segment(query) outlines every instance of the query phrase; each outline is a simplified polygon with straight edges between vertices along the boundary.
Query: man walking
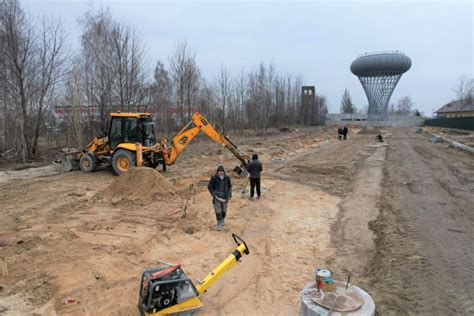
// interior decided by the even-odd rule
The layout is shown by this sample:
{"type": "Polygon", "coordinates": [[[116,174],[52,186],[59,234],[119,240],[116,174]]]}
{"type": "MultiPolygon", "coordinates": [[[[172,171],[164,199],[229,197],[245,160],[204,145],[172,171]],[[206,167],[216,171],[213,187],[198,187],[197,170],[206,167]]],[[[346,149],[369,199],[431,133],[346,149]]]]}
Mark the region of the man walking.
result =
{"type": "Polygon", "coordinates": [[[249,173],[251,190],[251,200],[254,196],[254,192],[256,188],[257,196],[257,198],[260,198],[261,194],[260,183],[261,185],[260,179],[260,175],[263,169],[262,164],[258,159],[258,155],[257,154],[253,154],[252,159],[249,163],[247,169],[249,173]]]}
{"type": "Polygon", "coordinates": [[[224,227],[224,222],[226,215],[228,202],[232,196],[232,186],[231,182],[230,177],[226,175],[224,167],[221,165],[219,165],[215,175],[211,177],[208,185],[208,189],[213,198],[213,206],[216,214],[217,224],[216,229],[220,232],[224,227]]]}

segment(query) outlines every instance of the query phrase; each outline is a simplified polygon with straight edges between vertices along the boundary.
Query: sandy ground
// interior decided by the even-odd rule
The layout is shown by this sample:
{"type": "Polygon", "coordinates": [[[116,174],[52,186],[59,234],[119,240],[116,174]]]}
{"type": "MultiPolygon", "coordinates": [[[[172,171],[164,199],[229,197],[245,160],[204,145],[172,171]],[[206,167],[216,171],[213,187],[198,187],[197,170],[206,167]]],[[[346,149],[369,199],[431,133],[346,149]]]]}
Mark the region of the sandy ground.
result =
{"type": "Polygon", "coordinates": [[[403,314],[413,311],[420,314],[440,315],[457,314],[470,315],[474,314],[474,253],[473,249],[474,231],[474,155],[450,148],[446,144],[438,143],[434,144],[426,141],[427,136],[414,134],[399,130],[394,133],[387,151],[386,163],[384,167],[383,194],[379,200],[380,214],[370,227],[377,233],[376,246],[376,254],[373,260],[372,270],[375,292],[381,294],[375,296],[383,310],[392,310],[403,314]]]}
{"type": "Polygon", "coordinates": [[[312,280],[315,267],[327,267],[335,271],[336,278],[344,279],[351,273],[352,280],[373,295],[380,312],[384,314],[473,314],[474,280],[472,242],[473,236],[474,157],[440,143],[430,143],[428,133],[416,134],[410,129],[381,130],[388,142],[379,145],[371,131],[359,134],[351,133],[347,142],[336,141],[330,128],[313,128],[295,132],[231,137],[247,151],[259,153],[264,163],[263,198],[252,202],[241,192],[247,180],[233,178],[234,190],[224,232],[214,231],[215,220],[206,184],[218,163],[223,163],[229,171],[237,163],[234,157],[211,142],[201,138],[195,141],[163,176],[174,185],[177,195],[155,198],[107,197],[108,186],[117,179],[110,170],[100,170],[93,174],[74,172],[59,174],[49,167],[0,173],[0,194],[2,201],[0,216],[0,296],[0,312],[9,315],[41,314],[96,315],[135,315],[140,275],[144,268],[158,265],[157,260],[180,263],[193,279],[202,278],[234,249],[231,232],[241,235],[249,245],[251,253],[204,294],[202,315],[294,315],[299,313],[299,291],[312,280]],[[196,192],[186,213],[168,214],[182,207],[190,194],[190,184],[196,192]],[[74,304],[64,304],[66,298],[74,298],[74,304]]]}

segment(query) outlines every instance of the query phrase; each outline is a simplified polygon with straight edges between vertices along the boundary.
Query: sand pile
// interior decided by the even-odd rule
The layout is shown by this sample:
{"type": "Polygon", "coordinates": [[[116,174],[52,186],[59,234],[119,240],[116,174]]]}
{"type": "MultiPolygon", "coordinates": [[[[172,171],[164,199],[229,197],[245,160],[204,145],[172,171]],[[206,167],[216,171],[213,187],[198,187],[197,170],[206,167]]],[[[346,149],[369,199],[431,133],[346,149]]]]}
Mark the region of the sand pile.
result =
{"type": "Polygon", "coordinates": [[[144,203],[151,203],[155,201],[165,200],[174,198],[176,195],[175,189],[171,183],[162,176],[159,172],[154,169],[143,167],[139,168],[133,168],[116,179],[103,191],[99,193],[101,197],[113,202],[123,200],[140,201],[144,203]]]}

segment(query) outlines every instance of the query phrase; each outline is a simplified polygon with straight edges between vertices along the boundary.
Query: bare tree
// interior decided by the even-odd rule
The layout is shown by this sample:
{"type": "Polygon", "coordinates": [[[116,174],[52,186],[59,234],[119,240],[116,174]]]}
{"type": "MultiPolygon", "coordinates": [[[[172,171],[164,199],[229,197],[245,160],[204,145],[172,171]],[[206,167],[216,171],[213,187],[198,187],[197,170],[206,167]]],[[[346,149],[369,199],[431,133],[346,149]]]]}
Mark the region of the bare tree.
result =
{"type": "MultiPolygon", "coordinates": [[[[12,104],[11,109],[17,114],[13,116],[15,122],[19,121],[19,133],[14,133],[15,138],[19,134],[21,153],[21,159],[24,163],[27,158],[34,158],[38,152],[38,144],[41,132],[44,128],[44,119],[48,104],[52,102],[65,68],[65,36],[60,22],[55,20],[49,20],[43,17],[39,26],[35,24],[33,19],[27,17],[16,0],[2,2],[1,18],[1,25],[3,41],[3,49],[2,64],[4,84],[4,111],[7,106],[7,100],[12,104]]],[[[17,124],[11,124],[14,130],[17,124]]]]}
{"type": "Polygon", "coordinates": [[[202,80],[200,87],[198,99],[198,107],[200,112],[206,113],[211,121],[215,121],[219,119],[218,113],[215,109],[218,107],[216,99],[215,91],[215,87],[210,85],[204,80],[202,80]]]}
{"type": "Polygon", "coordinates": [[[460,111],[462,112],[465,106],[471,102],[472,102],[474,93],[474,79],[467,76],[467,75],[463,75],[459,77],[457,86],[454,89],[457,101],[460,102],[460,111]]]}
{"type": "Polygon", "coordinates": [[[274,64],[270,63],[268,67],[267,73],[264,90],[264,107],[260,107],[261,110],[260,115],[261,119],[263,119],[265,131],[271,126],[270,121],[270,114],[272,110],[274,103],[274,99],[273,86],[275,78],[275,74],[276,72],[274,64]]]}
{"type": "MultiPolygon", "coordinates": [[[[87,12],[81,22],[83,29],[81,40],[82,47],[81,56],[84,72],[84,86],[89,113],[99,111],[99,128],[102,133],[106,133],[109,111],[116,110],[138,111],[146,109],[151,101],[151,87],[147,80],[149,70],[146,65],[144,48],[135,32],[128,27],[114,21],[109,12],[103,10],[96,13],[87,12]]],[[[93,119],[93,115],[89,115],[89,119],[93,119]]]]}
{"type": "Polygon", "coordinates": [[[410,114],[412,109],[414,106],[414,104],[410,96],[405,96],[401,98],[400,98],[397,104],[397,109],[396,113],[398,114],[402,114],[406,115],[410,114]]]}
{"type": "Polygon", "coordinates": [[[226,109],[229,105],[230,101],[231,82],[227,69],[222,65],[221,66],[216,80],[217,88],[217,96],[218,106],[221,112],[220,122],[223,128],[225,128],[226,113],[226,109]]]}
{"type": "Polygon", "coordinates": [[[54,89],[62,78],[65,73],[66,67],[65,42],[65,35],[63,31],[61,23],[53,20],[48,21],[43,17],[40,37],[38,45],[38,62],[37,60],[38,75],[36,87],[36,112],[35,110],[36,120],[31,150],[31,155],[34,156],[37,154],[39,136],[41,127],[44,122],[45,101],[51,101],[54,93],[54,89]]]}
{"type": "MultiPolygon", "coordinates": [[[[7,88],[8,70],[6,60],[7,38],[7,34],[3,23],[0,23],[0,83],[1,85],[0,90],[2,106],[2,112],[1,121],[2,131],[1,138],[0,151],[7,150],[7,127],[8,105],[8,86],[7,88]]],[[[6,2],[4,1],[0,4],[1,16],[3,17],[5,13],[3,12],[6,8],[6,2]]]]}
{"type": "Polygon", "coordinates": [[[186,92],[186,102],[187,108],[188,120],[190,120],[193,113],[193,108],[196,102],[198,95],[199,91],[200,77],[200,72],[194,57],[194,58],[190,59],[187,65],[185,90],[186,92]]]}
{"type": "Polygon", "coordinates": [[[300,111],[302,101],[300,96],[300,92],[303,80],[301,76],[297,76],[292,82],[289,77],[287,90],[288,89],[289,96],[288,107],[292,119],[286,124],[303,124],[303,119],[301,116],[301,109],[300,111]]]}
{"type": "MultiPolygon", "coordinates": [[[[306,116],[301,111],[301,95],[300,95],[302,80],[299,76],[280,76],[272,64],[267,66],[262,62],[257,68],[248,72],[241,71],[237,77],[232,78],[225,66],[221,66],[213,85],[208,85],[204,79],[198,78],[198,98],[192,103],[202,111],[212,120],[217,121],[227,128],[240,129],[249,127],[260,130],[285,124],[295,124],[299,123],[312,124],[319,124],[326,111],[325,100],[324,96],[316,96],[316,105],[309,116],[311,120],[305,121],[306,116]]],[[[170,59],[170,72],[175,101],[183,123],[187,109],[190,114],[188,101],[192,99],[187,94],[189,85],[186,81],[186,61],[190,55],[187,50],[186,44],[181,44],[176,47],[175,53],[170,59]]]]}
{"type": "Polygon", "coordinates": [[[113,90],[117,97],[120,106],[130,112],[133,108],[138,111],[142,105],[146,105],[147,97],[147,93],[146,74],[148,71],[145,66],[144,53],[143,47],[139,41],[135,32],[117,22],[113,22],[110,31],[110,42],[112,55],[111,57],[113,69],[113,90]]]}
{"type": "Polygon", "coordinates": [[[68,121],[66,134],[70,134],[75,148],[81,148],[85,145],[84,138],[84,129],[86,125],[87,115],[85,104],[85,96],[83,88],[84,79],[84,75],[80,64],[76,64],[70,72],[66,81],[65,88],[65,93],[64,100],[65,104],[69,105],[71,109],[71,115],[67,119],[68,121]]]}
{"type": "Polygon", "coordinates": [[[83,67],[85,75],[84,80],[84,87],[86,96],[87,108],[89,121],[92,121],[94,112],[98,110],[99,118],[99,127],[97,131],[91,131],[94,135],[98,132],[105,133],[107,128],[108,115],[111,110],[113,101],[113,87],[114,77],[112,60],[110,57],[112,54],[110,33],[113,23],[112,19],[108,11],[101,11],[95,14],[87,12],[81,22],[83,28],[83,32],[81,38],[82,51],[81,52],[83,67]]]}
{"type": "Polygon", "coordinates": [[[273,112],[271,123],[276,126],[280,126],[283,125],[284,116],[286,99],[285,98],[285,78],[277,76],[274,82],[274,87],[273,85],[274,92],[275,108],[273,112]]]}
{"type": "Polygon", "coordinates": [[[349,91],[346,89],[345,88],[341,101],[341,105],[340,109],[341,113],[351,114],[356,113],[357,110],[352,101],[349,91]]]}
{"type": "Polygon", "coordinates": [[[262,62],[259,66],[258,71],[252,72],[249,75],[248,85],[249,97],[246,103],[246,112],[250,125],[256,130],[266,129],[268,126],[266,116],[266,111],[269,107],[271,103],[271,91],[269,91],[269,82],[270,82],[267,68],[262,62]]]}
{"type": "Polygon", "coordinates": [[[394,103],[390,103],[390,105],[388,107],[388,113],[391,114],[395,114],[396,112],[396,105],[394,103]]]}
{"type": "Polygon", "coordinates": [[[235,120],[234,127],[238,129],[243,129],[246,124],[245,109],[245,103],[248,97],[247,87],[248,79],[244,72],[244,70],[242,69],[239,76],[235,81],[235,83],[233,86],[234,90],[233,94],[235,110],[235,120]]]}
{"type": "Polygon", "coordinates": [[[5,33],[5,50],[4,62],[8,70],[9,80],[7,80],[8,88],[7,90],[14,105],[16,110],[20,113],[20,124],[21,156],[22,162],[25,162],[30,148],[30,144],[27,132],[28,122],[28,111],[33,89],[33,84],[35,72],[33,60],[35,53],[33,27],[29,25],[25,14],[17,1],[7,1],[2,9],[2,14],[1,18],[2,28],[5,33]]]}
{"type": "Polygon", "coordinates": [[[191,119],[193,103],[195,103],[198,96],[200,72],[196,62],[196,55],[190,52],[186,42],[177,45],[174,54],[170,58],[170,71],[173,84],[173,88],[175,95],[177,104],[181,119],[181,123],[185,122],[184,114],[186,106],[187,108],[188,119],[191,119]]]}
{"type": "Polygon", "coordinates": [[[167,134],[171,131],[172,123],[170,113],[171,104],[172,86],[171,80],[168,72],[162,62],[158,61],[154,73],[154,82],[152,86],[153,105],[155,108],[155,112],[158,113],[158,117],[156,118],[159,130],[167,134]]]}

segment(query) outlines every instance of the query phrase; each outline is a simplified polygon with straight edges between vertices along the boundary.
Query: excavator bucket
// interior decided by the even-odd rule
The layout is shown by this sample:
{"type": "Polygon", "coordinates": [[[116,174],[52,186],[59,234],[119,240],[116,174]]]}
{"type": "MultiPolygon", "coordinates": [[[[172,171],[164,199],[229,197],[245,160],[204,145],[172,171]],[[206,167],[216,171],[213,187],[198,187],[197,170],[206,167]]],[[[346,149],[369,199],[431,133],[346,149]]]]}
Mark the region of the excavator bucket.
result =
{"type": "Polygon", "coordinates": [[[242,178],[246,177],[248,174],[248,173],[245,167],[241,164],[234,166],[233,172],[237,175],[242,178]]]}

